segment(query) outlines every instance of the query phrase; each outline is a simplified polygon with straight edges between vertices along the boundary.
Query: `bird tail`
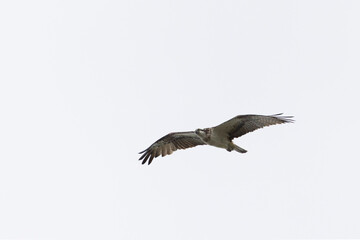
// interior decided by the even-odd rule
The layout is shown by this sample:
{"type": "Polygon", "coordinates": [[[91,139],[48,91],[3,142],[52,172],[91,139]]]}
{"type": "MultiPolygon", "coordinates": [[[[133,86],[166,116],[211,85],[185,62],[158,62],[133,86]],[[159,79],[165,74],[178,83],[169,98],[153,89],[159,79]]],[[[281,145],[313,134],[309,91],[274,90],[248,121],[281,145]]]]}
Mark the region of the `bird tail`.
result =
{"type": "Polygon", "coordinates": [[[234,150],[240,153],[245,153],[248,151],[244,149],[234,144],[233,143],[234,150]]]}

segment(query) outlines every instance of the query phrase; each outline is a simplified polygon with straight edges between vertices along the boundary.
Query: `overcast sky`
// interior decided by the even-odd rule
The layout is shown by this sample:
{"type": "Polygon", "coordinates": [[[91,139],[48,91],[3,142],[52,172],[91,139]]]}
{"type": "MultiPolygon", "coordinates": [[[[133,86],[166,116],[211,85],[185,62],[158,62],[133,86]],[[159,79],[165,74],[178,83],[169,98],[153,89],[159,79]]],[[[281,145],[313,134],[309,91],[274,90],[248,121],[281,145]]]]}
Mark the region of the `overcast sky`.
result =
{"type": "Polygon", "coordinates": [[[360,238],[360,156],[359,151],[360,1],[308,1],[152,0],[107,1],[0,1],[0,239],[182,239],[317,238],[360,238]],[[176,152],[169,156],[155,159],[151,165],[140,165],[138,153],[167,133],[214,126],[240,114],[273,114],[282,112],[295,116],[296,122],[262,129],[235,140],[236,144],[248,150],[245,154],[204,146],[176,152]]]}

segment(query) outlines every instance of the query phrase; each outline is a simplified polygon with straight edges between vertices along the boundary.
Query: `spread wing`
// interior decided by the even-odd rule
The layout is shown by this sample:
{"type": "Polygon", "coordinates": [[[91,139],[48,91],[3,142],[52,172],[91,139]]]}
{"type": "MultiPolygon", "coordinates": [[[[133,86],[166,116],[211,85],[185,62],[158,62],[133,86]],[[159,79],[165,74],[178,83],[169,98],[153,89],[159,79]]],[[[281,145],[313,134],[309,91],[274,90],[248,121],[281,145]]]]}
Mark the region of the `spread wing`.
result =
{"type": "Polygon", "coordinates": [[[193,130],[188,132],[179,132],[171,133],[163,137],[158,140],[145,150],[139,153],[143,155],[138,160],[143,160],[142,164],[146,163],[148,159],[148,164],[150,164],[154,158],[158,157],[161,153],[162,157],[169,155],[173,152],[179,149],[184,149],[194,147],[198,145],[203,145],[205,144],[197,135],[193,130]]]}
{"type": "Polygon", "coordinates": [[[222,133],[226,133],[230,140],[239,137],[248,133],[267,126],[284,123],[293,122],[292,116],[282,116],[282,113],[268,116],[258,115],[240,115],[233,118],[215,127],[214,126],[214,131],[218,131],[222,133]]]}

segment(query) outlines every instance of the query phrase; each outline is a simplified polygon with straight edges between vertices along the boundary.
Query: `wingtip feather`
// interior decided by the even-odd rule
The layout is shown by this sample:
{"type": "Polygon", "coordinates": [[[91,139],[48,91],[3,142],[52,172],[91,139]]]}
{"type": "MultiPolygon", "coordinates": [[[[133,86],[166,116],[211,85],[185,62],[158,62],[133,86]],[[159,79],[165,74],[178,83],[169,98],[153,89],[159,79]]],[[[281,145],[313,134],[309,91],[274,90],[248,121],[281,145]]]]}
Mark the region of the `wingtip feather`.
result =
{"type": "Polygon", "coordinates": [[[283,116],[283,113],[277,113],[279,114],[274,114],[270,116],[275,117],[283,121],[285,122],[283,123],[291,123],[295,122],[295,120],[291,118],[294,118],[294,116],[283,116]]]}
{"type": "Polygon", "coordinates": [[[147,151],[148,149],[148,148],[138,153],[139,154],[141,154],[147,151]]]}

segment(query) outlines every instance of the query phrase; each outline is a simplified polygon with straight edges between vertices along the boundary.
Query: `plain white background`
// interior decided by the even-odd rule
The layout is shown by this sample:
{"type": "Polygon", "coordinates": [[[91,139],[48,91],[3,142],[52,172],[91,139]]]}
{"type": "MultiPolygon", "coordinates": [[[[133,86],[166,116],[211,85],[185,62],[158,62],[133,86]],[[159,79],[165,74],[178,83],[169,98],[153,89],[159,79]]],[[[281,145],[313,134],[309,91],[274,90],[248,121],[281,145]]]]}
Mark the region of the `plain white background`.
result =
{"type": "Polygon", "coordinates": [[[126,1],[0,1],[0,239],[237,239],[260,238],[360,238],[360,178],[359,129],[360,3],[356,1],[251,1],[211,0],[153,1],[130,0],[126,1]],[[295,116],[296,123],[265,128],[235,140],[238,145],[248,150],[247,154],[229,153],[222,149],[202,146],[155,159],[151,165],[140,165],[138,153],[167,133],[214,126],[239,114],[272,114],[281,112],[295,116]]]}

